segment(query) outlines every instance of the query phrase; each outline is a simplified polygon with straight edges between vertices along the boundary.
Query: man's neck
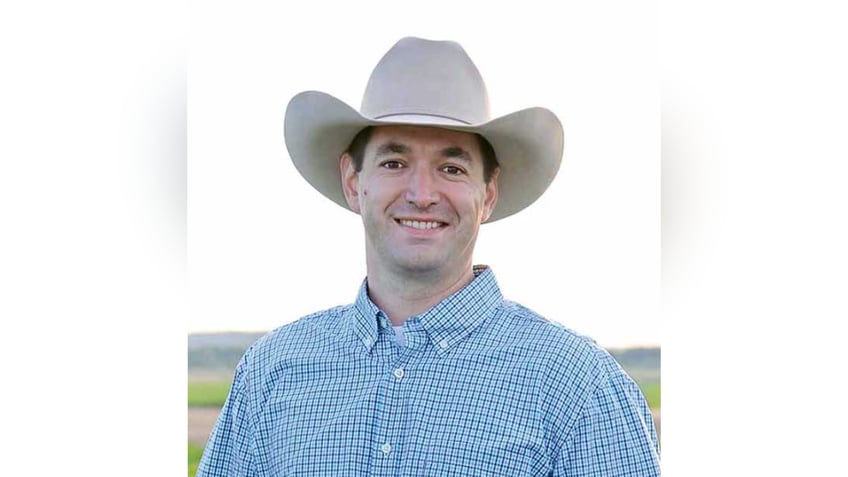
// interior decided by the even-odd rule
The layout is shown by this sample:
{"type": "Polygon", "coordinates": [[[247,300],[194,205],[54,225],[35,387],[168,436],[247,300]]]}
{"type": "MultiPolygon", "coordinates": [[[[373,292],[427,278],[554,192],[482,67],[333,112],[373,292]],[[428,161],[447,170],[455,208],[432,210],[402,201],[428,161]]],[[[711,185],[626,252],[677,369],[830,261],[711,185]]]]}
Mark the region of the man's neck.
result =
{"type": "Polygon", "coordinates": [[[403,324],[408,318],[419,314],[431,308],[441,301],[464,287],[474,279],[473,268],[469,265],[467,269],[459,270],[452,275],[440,276],[410,276],[406,274],[387,273],[383,270],[376,270],[368,266],[368,293],[370,298],[381,310],[387,314],[393,325],[398,326],[403,324]]]}

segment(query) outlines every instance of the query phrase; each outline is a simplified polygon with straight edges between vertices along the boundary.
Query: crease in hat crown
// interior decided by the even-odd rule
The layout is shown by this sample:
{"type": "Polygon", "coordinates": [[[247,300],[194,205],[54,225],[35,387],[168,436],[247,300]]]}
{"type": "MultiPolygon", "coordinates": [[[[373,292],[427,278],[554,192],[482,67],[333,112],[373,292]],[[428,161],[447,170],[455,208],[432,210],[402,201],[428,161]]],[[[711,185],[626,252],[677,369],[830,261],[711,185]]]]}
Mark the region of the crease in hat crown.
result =
{"type": "Polygon", "coordinates": [[[452,41],[438,41],[407,37],[397,42],[382,58],[374,69],[366,87],[360,109],[361,114],[374,119],[385,120],[401,120],[416,116],[432,117],[429,122],[463,125],[481,124],[490,120],[490,111],[488,93],[481,74],[461,45],[452,41]]]}

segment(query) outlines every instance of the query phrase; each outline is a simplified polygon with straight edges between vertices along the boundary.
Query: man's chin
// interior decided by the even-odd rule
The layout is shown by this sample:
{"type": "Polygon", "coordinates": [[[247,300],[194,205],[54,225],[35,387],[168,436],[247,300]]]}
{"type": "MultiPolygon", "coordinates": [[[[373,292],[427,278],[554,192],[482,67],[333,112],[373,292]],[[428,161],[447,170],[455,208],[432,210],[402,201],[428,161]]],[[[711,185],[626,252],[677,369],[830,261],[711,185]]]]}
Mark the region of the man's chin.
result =
{"type": "Polygon", "coordinates": [[[410,274],[430,274],[438,272],[444,268],[443,264],[441,264],[430,262],[408,262],[399,264],[399,268],[403,271],[410,274]]]}
{"type": "Polygon", "coordinates": [[[428,257],[427,258],[421,257],[421,258],[402,260],[396,262],[396,268],[404,275],[412,277],[417,277],[438,276],[442,275],[446,268],[446,264],[444,260],[439,260],[428,257]]]}

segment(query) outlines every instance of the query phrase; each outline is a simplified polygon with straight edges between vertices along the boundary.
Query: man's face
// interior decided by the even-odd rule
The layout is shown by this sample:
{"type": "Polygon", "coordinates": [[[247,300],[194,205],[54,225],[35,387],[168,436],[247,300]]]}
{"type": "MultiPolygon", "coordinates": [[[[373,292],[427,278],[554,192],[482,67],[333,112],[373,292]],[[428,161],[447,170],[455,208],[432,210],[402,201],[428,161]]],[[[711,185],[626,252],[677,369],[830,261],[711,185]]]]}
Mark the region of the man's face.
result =
{"type": "Polygon", "coordinates": [[[450,276],[471,269],[473,249],[480,224],[492,214],[497,198],[497,170],[492,175],[488,185],[484,182],[483,162],[477,138],[473,134],[428,127],[387,126],[374,128],[369,142],[364,151],[362,169],[356,173],[351,156],[344,154],[340,160],[344,191],[349,206],[362,216],[366,234],[366,255],[370,265],[405,276],[413,275],[450,276]]]}

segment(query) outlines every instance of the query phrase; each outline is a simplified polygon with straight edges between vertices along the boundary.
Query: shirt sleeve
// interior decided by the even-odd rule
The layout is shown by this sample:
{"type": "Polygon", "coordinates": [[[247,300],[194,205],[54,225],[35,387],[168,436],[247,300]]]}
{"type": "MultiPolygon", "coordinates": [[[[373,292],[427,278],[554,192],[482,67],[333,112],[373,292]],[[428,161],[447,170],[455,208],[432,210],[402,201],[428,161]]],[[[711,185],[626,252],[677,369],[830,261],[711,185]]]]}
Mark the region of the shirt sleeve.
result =
{"type": "Polygon", "coordinates": [[[196,477],[242,476],[247,477],[256,475],[255,466],[254,424],[251,415],[249,396],[247,392],[247,371],[251,348],[242,357],[236,369],[232,385],[225,403],[208,440],[196,473],[196,477]]]}
{"type": "Polygon", "coordinates": [[[651,413],[646,401],[637,385],[620,369],[606,378],[586,402],[578,418],[566,437],[555,458],[552,476],[660,476],[659,447],[651,413]]]}

